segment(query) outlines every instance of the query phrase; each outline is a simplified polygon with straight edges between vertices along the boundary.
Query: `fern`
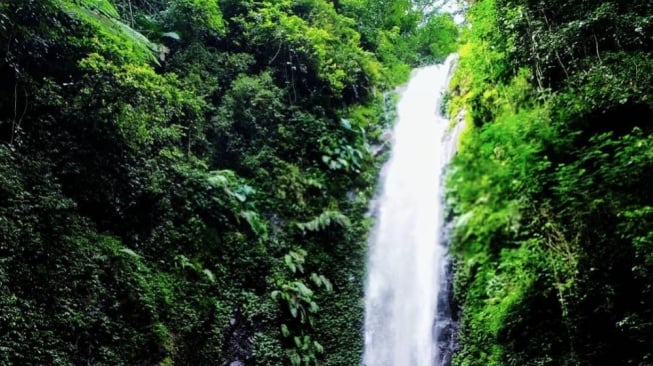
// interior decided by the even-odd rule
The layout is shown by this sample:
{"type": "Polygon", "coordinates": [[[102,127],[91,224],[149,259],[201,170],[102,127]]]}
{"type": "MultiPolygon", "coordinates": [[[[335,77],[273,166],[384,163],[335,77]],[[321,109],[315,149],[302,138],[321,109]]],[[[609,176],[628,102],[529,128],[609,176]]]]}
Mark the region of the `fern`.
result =
{"type": "Polygon", "coordinates": [[[119,14],[112,4],[107,0],[83,0],[81,2],[82,6],[92,9],[108,17],[115,18],[119,18],[119,14]]]}
{"type": "Polygon", "coordinates": [[[248,210],[244,210],[239,213],[239,217],[244,218],[258,238],[265,242],[268,238],[268,234],[266,222],[260,218],[260,216],[254,211],[248,210]]]}
{"type": "Polygon", "coordinates": [[[146,37],[126,24],[120,21],[118,12],[108,0],[83,0],[79,1],[59,0],[58,4],[63,11],[71,18],[100,27],[104,31],[131,43],[151,60],[158,64],[159,61],[156,55],[161,51],[161,46],[152,42],[146,37]]]}
{"type": "Polygon", "coordinates": [[[296,225],[304,234],[308,231],[313,232],[320,231],[334,224],[344,228],[350,227],[350,222],[349,218],[345,215],[338,211],[327,210],[312,220],[307,222],[301,223],[296,223],[296,225]]]}

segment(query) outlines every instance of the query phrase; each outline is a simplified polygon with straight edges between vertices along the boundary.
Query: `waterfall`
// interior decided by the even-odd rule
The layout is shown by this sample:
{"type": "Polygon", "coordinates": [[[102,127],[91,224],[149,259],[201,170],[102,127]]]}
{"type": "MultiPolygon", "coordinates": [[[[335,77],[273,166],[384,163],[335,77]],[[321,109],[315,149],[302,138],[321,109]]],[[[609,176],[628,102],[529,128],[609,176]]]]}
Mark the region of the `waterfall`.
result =
{"type": "Polygon", "coordinates": [[[448,273],[449,263],[443,233],[442,173],[446,164],[454,153],[457,139],[446,133],[449,123],[440,113],[440,101],[447,87],[455,57],[451,55],[444,64],[416,69],[401,95],[398,105],[398,120],[394,128],[391,155],[381,175],[382,191],[379,201],[376,224],[370,240],[365,299],[365,343],[364,366],[439,366],[447,364],[453,345],[453,332],[449,302],[450,277],[448,273]]]}

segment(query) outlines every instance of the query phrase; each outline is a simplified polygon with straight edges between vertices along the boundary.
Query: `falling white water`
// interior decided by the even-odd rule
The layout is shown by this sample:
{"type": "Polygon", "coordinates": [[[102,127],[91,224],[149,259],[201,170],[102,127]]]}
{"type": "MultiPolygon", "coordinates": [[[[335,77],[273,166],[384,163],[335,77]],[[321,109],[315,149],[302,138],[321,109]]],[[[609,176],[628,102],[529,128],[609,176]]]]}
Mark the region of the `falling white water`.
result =
{"type": "Polygon", "coordinates": [[[440,115],[440,100],[446,89],[455,56],[450,56],[444,64],[416,69],[402,94],[398,106],[398,120],[394,129],[391,156],[381,178],[383,191],[380,198],[375,229],[370,242],[365,300],[365,343],[364,366],[433,366],[441,357],[435,344],[437,329],[443,328],[435,324],[439,289],[446,276],[446,248],[439,244],[442,237],[443,217],[441,179],[443,168],[455,150],[456,138],[445,138],[448,121],[440,115]]]}

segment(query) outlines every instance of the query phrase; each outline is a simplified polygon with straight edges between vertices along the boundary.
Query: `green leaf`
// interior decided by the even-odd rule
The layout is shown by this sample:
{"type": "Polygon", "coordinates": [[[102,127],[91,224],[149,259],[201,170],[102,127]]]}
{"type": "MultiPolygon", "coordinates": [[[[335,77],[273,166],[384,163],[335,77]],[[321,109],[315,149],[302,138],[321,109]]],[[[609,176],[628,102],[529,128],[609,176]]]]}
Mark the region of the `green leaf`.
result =
{"type": "Polygon", "coordinates": [[[281,330],[283,337],[289,337],[290,335],[290,331],[287,325],[285,324],[281,324],[281,330]]]}
{"type": "Polygon", "coordinates": [[[313,313],[317,313],[319,310],[319,306],[313,301],[311,301],[310,304],[309,311],[313,313]]]}
{"type": "Polygon", "coordinates": [[[298,308],[296,304],[294,302],[290,301],[288,304],[289,308],[289,310],[293,318],[297,318],[298,314],[298,308]]]}
{"type": "Polygon", "coordinates": [[[295,351],[294,351],[288,356],[290,357],[291,365],[294,366],[300,366],[301,364],[301,358],[297,352],[295,351]]]}
{"type": "Polygon", "coordinates": [[[205,269],[202,270],[202,272],[210,282],[214,283],[215,281],[215,275],[210,270],[205,268],[205,269]]]}
{"type": "Polygon", "coordinates": [[[128,248],[122,248],[118,250],[120,251],[119,252],[126,254],[131,257],[135,259],[140,259],[141,257],[141,256],[132,250],[128,248]]]}
{"type": "Polygon", "coordinates": [[[180,40],[181,38],[179,34],[175,32],[167,32],[160,35],[163,37],[170,38],[176,40],[180,40]]]}
{"type": "Polygon", "coordinates": [[[229,170],[222,170],[220,171],[215,171],[209,172],[208,178],[208,182],[212,185],[219,187],[224,187],[228,185],[230,181],[234,178],[234,173],[229,170]]]}
{"type": "Polygon", "coordinates": [[[315,341],[313,341],[313,345],[317,353],[322,353],[324,352],[324,348],[319,342],[315,341]]]}
{"type": "Polygon", "coordinates": [[[336,224],[344,228],[349,228],[350,222],[347,216],[338,211],[328,210],[319,215],[319,216],[308,222],[300,223],[296,223],[296,225],[300,230],[304,232],[309,231],[317,231],[322,230],[331,225],[336,224]]]}
{"type": "Polygon", "coordinates": [[[313,291],[308,288],[305,284],[300,281],[296,281],[296,286],[300,295],[304,297],[310,297],[313,295],[313,291]]]}

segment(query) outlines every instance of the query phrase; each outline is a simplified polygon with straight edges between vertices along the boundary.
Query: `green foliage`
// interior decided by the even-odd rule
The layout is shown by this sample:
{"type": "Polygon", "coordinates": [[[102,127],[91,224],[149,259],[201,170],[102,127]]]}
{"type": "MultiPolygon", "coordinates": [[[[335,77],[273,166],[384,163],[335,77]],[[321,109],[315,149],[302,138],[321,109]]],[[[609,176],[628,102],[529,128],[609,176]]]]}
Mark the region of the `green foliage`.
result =
{"type": "Polygon", "coordinates": [[[423,60],[418,60],[422,63],[439,62],[443,62],[446,56],[456,51],[458,45],[457,43],[459,31],[454,22],[453,17],[449,14],[440,14],[442,15],[432,16],[427,19],[425,24],[418,28],[416,33],[414,42],[419,54],[425,55],[423,60]],[[425,47],[429,47],[426,49],[421,49],[418,47],[425,47]]]}
{"type": "MultiPolygon", "coordinates": [[[[225,34],[226,30],[221,10],[216,0],[172,0],[169,4],[168,13],[165,20],[165,25],[168,29],[172,29],[180,34],[179,38],[186,40],[203,36],[218,35],[220,36],[225,34]]],[[[172,38],[178,38],[171,34],[172,38]]]]}
{"type": "Polygon", "coordinates": [[[650,191],[651,131],[647,121],[652,114],[649,74],[651,43],[634,34],[648,27],[653,8],[637,0],[627,6],[610,1],[586,2],[559,1],[547,2],[485,0],[474,3],[468,14],[472,26],[464,32],[458,70],[452,81],[448,110],[452,115],[464,108],[467,125],[448,176],[448,198],[454,218],[453,248],[457,258],[455,292],[463,311],[459,335],[461,347],[453,362],[458,365],[551,365],[646,364],[651,355],[644,345],[650,342],[649,309],[641,305],[651,301],[650,240],[650,191]]]}
{"type": "Polygon", "coordinates": [[[320,0],[292,1],[170,0],[60,0],[26,1],[0,1],[0,168],[0,364],[206,365],[239,363],[267,365],[307,364],[342,365],[361,363],[363,309],[360,301],[369,218],[365,216],[382,156],[374,157],[370,146],[379,145],[383,132],[394,120],[383,91],[406,77],[413,63],[437,59],[450,50],[456,31],[446,15],[425,19],[405,1],[334,4],[320,0]],[[387,17],[382,10],[387,5],[393,9],[387,17]]]}
{"type": "Polygon", "coordinates": [[[86,73],[84,80],[84,87],[77,93],[68,113],[83,118],[83,112],[76,108],[97,104],[96,118],[114,125],[130,148],[135,149],[143,149],[147,146],[152,146],[155,141],[179,141],[184,133],[188,144],[193,144],[193,132],[191,128],[177,123],[182,117],[194,124],[193,117],[197,118],[203,103],[181,88],[174,75],[158,75],[150,66],[129,64],[119,67],[96,53],[80,61],[81,70],[86,73]],[[118,98],[119,93],[125,99],[119,103],[107,103],[118,98]]]}
{"type": "Polygon", "coordinates": [[[338,211],[325,211],[312,220],[307,222],[299,223],[296,224],[299,229],[303,232],[307,232],[308,231],[313,232],[322,230],[334,224],[338,225],[342,227],[346,228],[350,225],[350,221],[345,215],[338,211]]]}
{"type": "MultiPolygon", "coordinates": [[[[315,328],[315,320],[320,309],[319,305],[314,301],[314,291],[300,279],[289,280],[285,279],[278,279],[277,284],[280,289],[272,291],[271,296],[274,300],[279,300],[286,305],[291,316],[294,320],[290,326],[283,322],[280,326],[282,337],[292,339],[292,347],[286,352],[292,365],[318,365],[318,355],[324,353],[324,348],[319,342],[312,339],[310,333],[315,328]]],[[[306,254],[305,250],[289,251],[284,257],[285,264],[295,278],[304,274],[304,265],[306,254]]],[[[331,282],[322,275],[312,273],[309,278],[317,288],[324,287],[327,292],[334,291],[331,282]]]]}
{"type": "Polygon", "coordinates": [[[70,16],[81,21],[87,25],[94,27],[98,34],[97,35],[99,39],[105,38],[104,42],[109,42],[121,45],[129,50],[126,52],[118,51],[126,57],[146,58],[156,63],[158,60],[157,56],[161,46],[152,42],[144,36],[120,20],[118,13],[109,0],[87,0],[78,2],[74,2],[69,0],[54,0],[54,4],[70,16]]]}

